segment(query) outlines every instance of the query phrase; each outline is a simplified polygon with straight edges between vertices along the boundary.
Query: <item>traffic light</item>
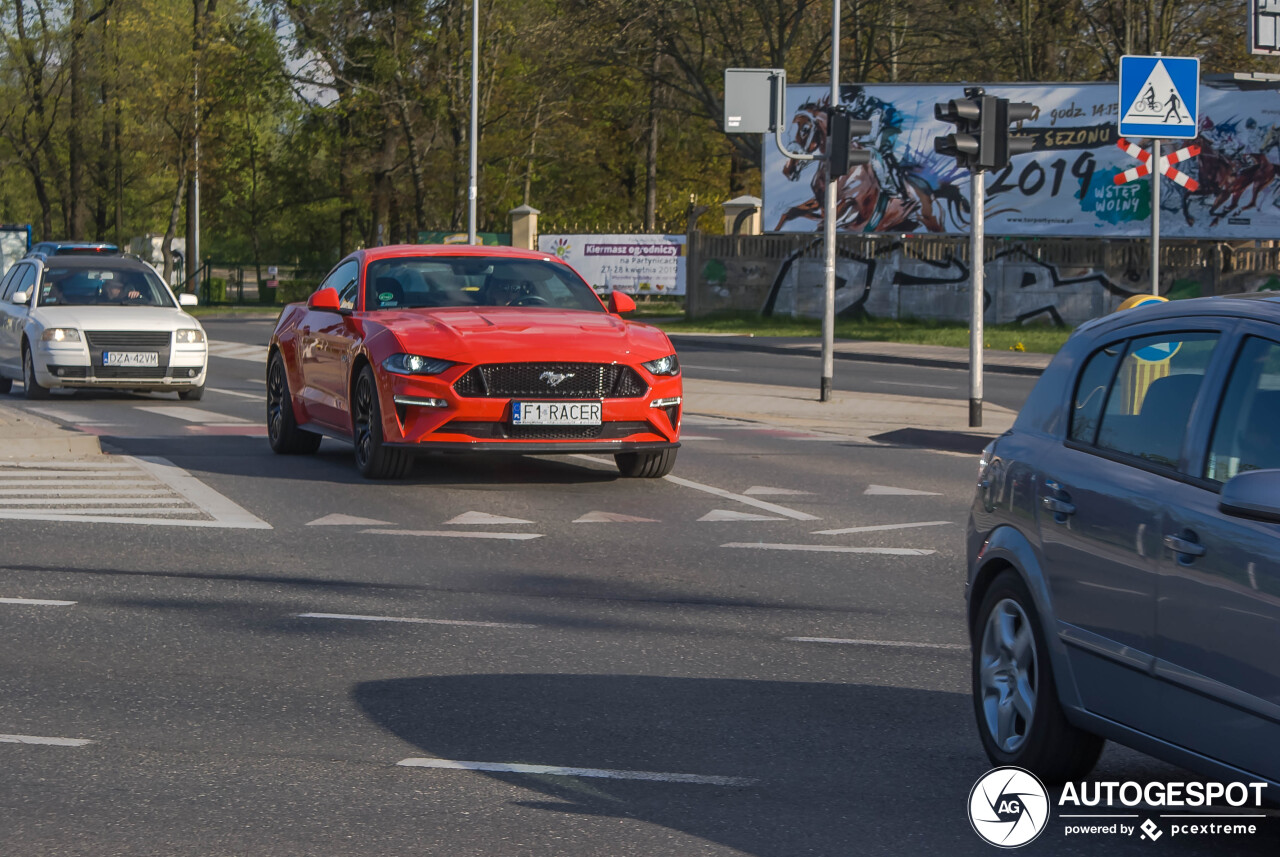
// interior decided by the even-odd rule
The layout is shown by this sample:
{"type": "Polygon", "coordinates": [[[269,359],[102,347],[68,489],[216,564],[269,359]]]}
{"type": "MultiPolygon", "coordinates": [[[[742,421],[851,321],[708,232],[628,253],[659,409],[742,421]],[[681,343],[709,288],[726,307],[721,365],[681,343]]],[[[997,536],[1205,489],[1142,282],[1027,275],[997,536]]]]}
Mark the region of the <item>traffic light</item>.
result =
{"type": "Polygon", "coordinates": [[[1020,122],[1034,117],[1039,110],[1035,105],[1023,102],[1011,102],[1007,99],[987,96],[983,98],[980,121],[980,146],[978,166],[983,169],[1002,169],[1009,164],[1011,156],[1032,151],[1035,137],[1010,135],[1010,122],[1020,122]]]}
{"type": "MultiPolygon", "coordinates": [[[[1034,118],[1039,114],[1039,107],[1033,104],[1025,102],[1008,102],[1006,122],[1020,124],[1024,121],[1034,118]]],[[[1007,140],[1007,150],[1009,156],[1029,153],[1033,150],[1035,138],[1027,135],[1008,135],[1007,140]]]]}
{"type": "Polygon", "coordinates": [[[1011,102],[1007,99],[986,95],[982,87],[969,87],[964,90],[965,98],[935,104],[935,119],[956,125],[956,132],[935,138],[935,152],[955,157],[959,167],[973,171],[1001,169],[1008,165],[1012,156],[1033,151],[1035,137],[1010,134],[1009,123],[1032,119],[1038,112],[1038,106],[1024,102],[1011,102]]]}
{"type": "Polygon", "coordinates": [[[965,98],[935,104],[935,119],[956,125],[956,132],[935,137],[934,148],[937,153],[954,157],[958,167],[971,170],[982,169],[979,165],[981,122],[984,111],[984,102],[996,100],[985,96],[982,87],[965,88],[965,98]]]}
{"type": "Polygon", "coordinates": [[[873,124],[869,121],[852,119],[844,109],[829,109],[827,155],[829,166],[828,174],[832,180],[847,173],[851,166],[868,164],[871,159],[871,151],[864,149],[852,149],[851,138],[864,136],[870,133],[873,124]]]}

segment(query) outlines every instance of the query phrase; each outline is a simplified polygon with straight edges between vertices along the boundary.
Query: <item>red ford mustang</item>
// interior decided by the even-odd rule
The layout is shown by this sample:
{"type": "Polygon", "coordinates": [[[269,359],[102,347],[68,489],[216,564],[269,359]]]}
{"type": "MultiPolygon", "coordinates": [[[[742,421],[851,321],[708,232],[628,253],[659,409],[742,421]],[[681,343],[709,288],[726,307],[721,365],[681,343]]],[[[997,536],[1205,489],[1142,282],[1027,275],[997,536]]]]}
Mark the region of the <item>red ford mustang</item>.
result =
{"type": "Polygon", "coordinates": [[[636,306],[626,294],[614,292],[607,307],[569,265],[545,253],[493,247],[400,245],[357,251],[340,262],[304,304],[290,304],[283,310],[271,339],[267,373],[267,426],[271,447],[278,453],[314,453],[323,434],[354,443],[358,470],[371,479],[403,476],[417,452],[433,450],[532,453],[611,452],[624,477],[661,477],[673,469],[678,445],[683,385],[675,350],[663,331],[619,317],[636,306]]]}

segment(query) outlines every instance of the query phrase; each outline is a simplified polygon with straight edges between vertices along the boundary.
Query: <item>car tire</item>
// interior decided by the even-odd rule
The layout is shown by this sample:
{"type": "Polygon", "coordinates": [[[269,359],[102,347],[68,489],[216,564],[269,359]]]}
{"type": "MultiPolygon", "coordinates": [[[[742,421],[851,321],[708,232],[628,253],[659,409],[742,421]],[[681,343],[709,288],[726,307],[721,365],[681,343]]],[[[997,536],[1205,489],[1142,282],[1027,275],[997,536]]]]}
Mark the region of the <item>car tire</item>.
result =
{"type": "Polygon", "coordinates": [[[300,429],[297,424],[292,405],[292,398],[289,390],[287,373],[282,356],[277,352],[272,356],[268,371],[267,386],[267,418],[268,438],[271,448],[278,454],[314,454],[319,448],[322,438],[319,434],[300,429]]]}
{"type": "Polygon", "coordinates": [[[4,395],[10,393],[13,381],[9,377],[0,376],[0,395],[4,395]]]}
{"type": "Polygon", "coordinates": [[[204,384],[199,386],[178,392],[179,398],[184,401],[199,401],[204,397],[205,388],[204,384]]]}
{"type": "Polygon", "coordinates": [[[670,473],[674,466],[678,449],[674,447],[652,452],[628,453],[619,453],[614,456],[616,464],[622,476],[628,478],[660,478],[670,473]]]}
{"type": "Polygon", "coordinates": [[[31,348],[24,342],[22,351],[24,392],[25,398],[32,400],[44,400],[50,398],[50,390],[40,385],[36,379],[34,365],[34,359],[31,353],[31,348]]]}
{"type": "Polygon", "coordinates": [[[1074,726],[1066,718],[1058,693],[1045,635],[1027,586],[1016,572],[1008,570],[996,577],[983,597],[972,628],[972,695],[979,734],[990,761],[997,766],[1015,766],[1031,771],[1047,783],[1059,783],[1083,778],[1096,764],[1105,740],[1074,726]]]}
{"type": "Polygon", "coordinates": [[[361,368],[352,387],[351,398],[352,436],[357,467],[362,475],[370,479],[390,479],[404,477],[414,460],[409,450],[386,446],[383,441],[380,406],[375,375],[371,367],[366,365],[361,368]]]}

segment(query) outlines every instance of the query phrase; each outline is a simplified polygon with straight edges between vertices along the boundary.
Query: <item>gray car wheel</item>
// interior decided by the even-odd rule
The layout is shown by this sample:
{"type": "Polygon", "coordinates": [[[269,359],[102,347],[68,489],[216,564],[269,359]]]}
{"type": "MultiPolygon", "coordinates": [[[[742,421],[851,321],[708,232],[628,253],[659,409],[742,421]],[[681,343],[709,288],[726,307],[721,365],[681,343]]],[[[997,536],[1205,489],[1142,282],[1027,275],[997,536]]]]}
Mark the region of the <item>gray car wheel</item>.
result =
{"type": "Polygon", "coordinates": [[[1094,768],[1103,746],[1103,739],[1071,725],[1060,702],[1044,633],[1028,588],[1017,573],[1009,569],[996,577],[984,594],[971,631],[973,700],[980,737],[989,758],[997,766],[1017,766],[1030,771],[1046,781],[1056,783],[1078,779],[1094,768]]]}

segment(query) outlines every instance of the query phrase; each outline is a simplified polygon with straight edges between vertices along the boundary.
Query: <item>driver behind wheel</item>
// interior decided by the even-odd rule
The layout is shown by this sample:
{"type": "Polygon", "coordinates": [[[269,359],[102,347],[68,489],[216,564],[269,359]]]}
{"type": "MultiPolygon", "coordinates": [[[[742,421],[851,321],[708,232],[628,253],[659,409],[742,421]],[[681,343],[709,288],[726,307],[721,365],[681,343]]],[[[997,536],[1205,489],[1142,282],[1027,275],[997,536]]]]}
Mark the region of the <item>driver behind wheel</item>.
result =
{"type": "Polygon", "coordinates": [[[526,280],[503,279],[491,278],[487,284],[484,294],[484,303],[493,306],[503,306],[514,305],[522,299],[532,296],[536,297],[532,284],[526,280]]]}

